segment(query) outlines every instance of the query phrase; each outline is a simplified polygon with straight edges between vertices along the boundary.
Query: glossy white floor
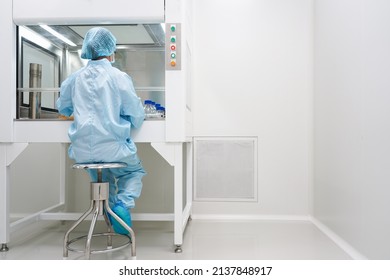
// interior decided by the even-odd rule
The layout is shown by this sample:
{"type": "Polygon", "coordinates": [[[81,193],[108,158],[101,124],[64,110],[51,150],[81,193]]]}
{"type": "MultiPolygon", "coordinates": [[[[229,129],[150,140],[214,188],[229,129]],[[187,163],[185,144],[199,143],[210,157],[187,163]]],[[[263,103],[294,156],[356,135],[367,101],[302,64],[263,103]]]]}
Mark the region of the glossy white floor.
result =
{"type": "MultiPolygon", "coordinates": [[[[182,253],[173,253],[173,227],[171,222],[135,222],[137,260],[240,260],[244,259],[249,260],[265,259],[272,260],[336,260],[351,259],[348,255],[331,240],[312,224],[308,222],[268,221],[225,221],[191,220],[185,233],[182,253]]],[[[69,223],[45,222],[38,222],[12,235],[11,242],[8,244],[10,251],[0,253],[0,260],[62,260],[62,244],[64,233],[69,227],[69,223]]],[[[107,259],[122,260],[130,258],[130,246],[119,251],[92,255],[91,259],[107,259]]],[[[82,254],[74,252],[69,252],[69,259],[84,259],[82,254]]],[[[82,224],[79,229],[84,235],[89,224],[82,224]]],[[[103,226],[103,222],[98,222],[97,229],[103,226]]],[[[98,239],[97,243],[103,242],[98,239]]]]}

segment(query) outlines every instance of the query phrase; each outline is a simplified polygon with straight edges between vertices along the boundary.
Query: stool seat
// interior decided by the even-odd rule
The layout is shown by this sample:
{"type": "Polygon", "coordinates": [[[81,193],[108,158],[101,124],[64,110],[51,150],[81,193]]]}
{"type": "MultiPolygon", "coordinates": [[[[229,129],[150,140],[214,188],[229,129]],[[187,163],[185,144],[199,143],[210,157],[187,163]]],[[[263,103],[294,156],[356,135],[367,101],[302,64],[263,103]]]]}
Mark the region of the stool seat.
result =
{"type": "Polygon", "coordinates": [[[110,162],[108,163],[77,163],[72,166],[75,169],[97,169],[114,168],[119,168],[126,167],[127,165],[126,163],[120,162],[110,162]]]}
{"type": "Polygon", "coordinates": [[[98,179],[97,177],[98,182],[102,182],[102,171],[103,169],[116,168],[120,168],[125,167],[128,165],[126,163],[120,162],[93,162],[91,163],[77,163],[72,166],[75,169],[90,169],[97,170],[98,179]]]}

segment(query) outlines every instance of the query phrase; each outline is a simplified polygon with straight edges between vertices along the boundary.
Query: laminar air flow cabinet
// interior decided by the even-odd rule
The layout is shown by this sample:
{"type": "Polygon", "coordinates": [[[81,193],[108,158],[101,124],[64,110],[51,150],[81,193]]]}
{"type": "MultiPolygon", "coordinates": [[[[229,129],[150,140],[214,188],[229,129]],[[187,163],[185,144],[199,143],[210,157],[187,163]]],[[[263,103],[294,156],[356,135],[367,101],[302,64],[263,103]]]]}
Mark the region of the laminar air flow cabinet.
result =
{"type": "MultiPolygon", "coordinates": [[[[93,7],[88,0],[68,0],[65,6],[62,0],[47,1],[43,0],[6,0],[4,7],[0,12],[4,38],[13,38],[12,41],[5,40],[1,47],[3,53],[7,53],[15,47],[16,52],[9,63],[16,73],[0,84],[1,92],[10,92],[1,96],[1,127],[5,133],[0,140],[4,154],[13,154],[15,159],[29,143],[40,142],[69,143],[67,132],[72,120],[59,115],[55,103],[60,93],[59,88],[62,81],[72,73],[85,65],[87,61],[80,58],[80,51],[85,33],[93,26],[103,26],[111,31],[117,39],[116,59],[113,66],[127,73],[132,77],[137,94],[143,101],[150,100],[165,108],[165,115],[147,119],[140,129],[133,130],[132,137],[136,143],[149,143],[174,169],[174,213],[165,216],[139,215],[142,219],[173,220],[175,225],[174,244],[180,249],[184,228],[190,213],[192,188],[192,141],[191,66],[191,26],[188,15],[191,11],[190,1],[168,0],[114,0],[110,2],[112,9],[100,9],[107,4],[100,0],[94,2],[93,7]],[[11,110],[3,104],[14,104],[11,110]],[[183,174],[187,180],[183,185],[183,174]]],[[[9,237],[9,233],[12,228],[9,224],[9,202],[4,194],[4,212],[0,222],[8,225],[1,228],[0,243],[7,244],[9,237]]],[[[9,179],[1,180],[0,191],[6,193],[9,188],[9,179]]],[[[12,159],[2,163],[2,169],[7,176],[7,166],[12,165],[12,159]]],[[[45,218],[45,213],[40,213],[38,217],[45,218]]],[[[65,170],[61,177],[65,178],[65,170]]],[[[64,203],[62,196],[60,204],[64,203]]]]}

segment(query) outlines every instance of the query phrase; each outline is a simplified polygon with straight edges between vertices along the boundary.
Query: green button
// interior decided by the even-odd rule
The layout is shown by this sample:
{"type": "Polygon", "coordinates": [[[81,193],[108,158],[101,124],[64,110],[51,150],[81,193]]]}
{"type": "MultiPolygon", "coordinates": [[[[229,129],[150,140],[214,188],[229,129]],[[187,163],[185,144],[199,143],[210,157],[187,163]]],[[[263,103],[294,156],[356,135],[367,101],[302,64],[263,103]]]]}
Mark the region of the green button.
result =
{"type": "Polygon", "coordinates": [[[175,37],[171,37],[170,41],[173,43],[177,42],[176,41],[176,38],[175,37]]]}
{"type": "Polygon", "coordinates": [[[176,31],[176,27],[173,25],[171,25],[171,28],[170,28],[172,32],[175,32],[176,31]]]}

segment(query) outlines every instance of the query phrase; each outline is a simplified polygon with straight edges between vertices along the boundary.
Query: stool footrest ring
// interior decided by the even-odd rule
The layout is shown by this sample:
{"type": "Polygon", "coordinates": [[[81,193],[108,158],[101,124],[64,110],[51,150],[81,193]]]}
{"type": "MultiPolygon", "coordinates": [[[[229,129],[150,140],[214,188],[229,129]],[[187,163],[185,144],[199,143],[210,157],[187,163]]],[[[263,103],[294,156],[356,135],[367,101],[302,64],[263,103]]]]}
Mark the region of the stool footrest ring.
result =
{"type": "MultiPolygon", "coordinates": [[[[118,236],[123,237],[124,241],[120,244],[115,246],[111,246],[111,248],[109,248],[98,250],[92,250],[91,249],[90,254],[95,254],[115,251],[120,250],[132,244],[131,237],[127,235],[124,235],[111,232],[106,232],[108,233],[96,233],[91,236],[93,237],[106,236],[118,236]]],[[[77,237],[67,242],[67,248],[69,251],[81,253],[85,253],[85,249],[78,249],[74,247],[70,246],[74,243],[78,241],[83,239],[87,239],[87,235],[82,235],[84,236],[77,237]]]]}

